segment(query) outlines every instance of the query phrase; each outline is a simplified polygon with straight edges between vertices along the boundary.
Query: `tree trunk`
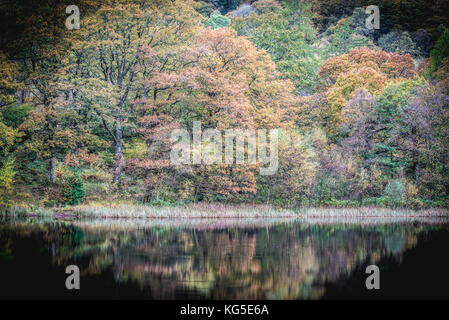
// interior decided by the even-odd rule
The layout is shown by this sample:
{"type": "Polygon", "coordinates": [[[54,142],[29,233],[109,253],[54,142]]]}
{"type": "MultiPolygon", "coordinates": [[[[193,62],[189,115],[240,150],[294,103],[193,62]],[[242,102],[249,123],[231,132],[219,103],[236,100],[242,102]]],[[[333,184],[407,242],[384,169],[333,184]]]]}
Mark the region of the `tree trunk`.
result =
{"type": "Polygon", "coordinates": [[[122,167],[122,158],[123,140],[122,142],[123,134],[123,128],[122,123],[119,123],[116,128],[115,137],[115,156],[114,171],[113,182],[119,184],[120,184],[122,167]]]}
{"type": "Polygon", "coordinates": [[[48,177],[51,182],[54,183],[56,182],[56,176],[55,172],[56,164],[56,148],[57,147],[53,146],[50,151],[49,168],[48,177]]]}

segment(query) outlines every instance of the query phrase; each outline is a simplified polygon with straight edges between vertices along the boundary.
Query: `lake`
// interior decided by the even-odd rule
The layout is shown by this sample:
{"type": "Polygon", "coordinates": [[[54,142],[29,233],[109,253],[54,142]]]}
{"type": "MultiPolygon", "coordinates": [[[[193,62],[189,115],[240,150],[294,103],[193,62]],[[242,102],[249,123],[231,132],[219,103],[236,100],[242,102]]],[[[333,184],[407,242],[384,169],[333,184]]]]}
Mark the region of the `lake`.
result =
{"type": "Polygon", "coordinates": [[[449,263],[447,259],[449,239],[449,225],[446,219],[439,218],[417,219],[289,219],[108,219],[54,220],[50,218],[33,218],[21,219],[2,216],[0,223],[0,298],[41,298],[200,299],[320,299],[449,298],[449,263]],[[375,264],[380,268],[380,290],[366,290],[366,266],[375,264]],[[80,270],[80,290],[67,290],[65,268],[69,265],[77,265],[80,270]]]}

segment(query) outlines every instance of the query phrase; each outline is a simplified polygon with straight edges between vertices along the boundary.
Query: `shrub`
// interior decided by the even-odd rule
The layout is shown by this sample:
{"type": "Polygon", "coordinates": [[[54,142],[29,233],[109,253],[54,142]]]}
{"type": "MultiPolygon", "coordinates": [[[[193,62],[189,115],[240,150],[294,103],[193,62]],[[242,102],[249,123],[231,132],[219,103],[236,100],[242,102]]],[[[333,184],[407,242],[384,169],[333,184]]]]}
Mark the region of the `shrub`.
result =
{"type": "Polygon", "coordinates": [[[151,198],[150,205],[152,206],[161,207],[170,206],[174,204],[170,201],[166,200],[162,198],[153,198],[152,200],[151,198]]]}
{"type": "Polygon", "coordinates": [[[81,175],[82,179],[89,182],[94,183],[110,183],[112,180],[112,175],[106,171],[98,168],[96,168],[92,169],[84,170],[81,175]]]}
{"type": "Polygon", "coordinates": [[[223,28],[228,27],[230,23],[230,19],[227,17],[220,14],[219,11],[215,11],[211,16],[205,23],[205,24],[207,27],[211,27],[212,29],[223,28]]]}
{"type": "Polygon", "coordinates": [[[12,159],[8,159],[3,165],[0,162],[0,200],[9,192],[10,192],[12,185],[15,173],[14,168],[14,162],[12,159]]]}
{"type": "Polygon", "coordinates": [[[332,200],[326,201],[324,203],[325,205],[330,207],[341,208],[345,208],[356,207],[360,206],[360,202],[356,200],[346,199],[341,200],[337,199],[330,199],[332,200]]]}
{"type": "Polygon", "coordinates": [[[362,206],[376,206],[377,204],[377,198],[376,198],[370,197],[372,198],[366,198],[362,199],[362,206]]]}
{"type": "Polygon", "coordinates": [[[85,181],[86,196],[90,202],[90,200],[100,200],[105,199],[108,194],[109,196],[110,185],[109,183],[97,182],[89,182],[85,181]]]}
{"type": "Polygon", "coordinates": [[[376,198],[376,206],[381,207],[387,207],[388,201],[388,199],[387,198],[382,196],[383,197],[380,197],[376,198]]]}
{"type": "Polygon", "coordinates": [[[409,32],[391,31],[391,32],[379,38],[378,44],[384,51],[389,52],[396,52],[400,54],[409,54],[416,57],[421,53],[416,47],[416,45],[411,38],[409,32]]]}
{"type": "Polygon", "coordinates": [[[384,196],[389,204],[395,206],[403,205],[405,201],[406,195],[406,190],[403,184],[400,180],[390,180],[385,188],[383,192],[383,196],[384,196]]]}
{"type": "Polygon", "coordinates": [[[409,198],[407,201],[407,207],[409,207],[413,209],[423,209],[425,207],[425,203],[419,199],[415,198],[409,198]]]}
{"type": "Polygon", "coordinates": [[[73,174],[63,179],[62,187],[62,200],[63,204],[75,205],[80,204],[85,200],[86,192],[84,182],[80,176],[76,174],[73,174]]]}

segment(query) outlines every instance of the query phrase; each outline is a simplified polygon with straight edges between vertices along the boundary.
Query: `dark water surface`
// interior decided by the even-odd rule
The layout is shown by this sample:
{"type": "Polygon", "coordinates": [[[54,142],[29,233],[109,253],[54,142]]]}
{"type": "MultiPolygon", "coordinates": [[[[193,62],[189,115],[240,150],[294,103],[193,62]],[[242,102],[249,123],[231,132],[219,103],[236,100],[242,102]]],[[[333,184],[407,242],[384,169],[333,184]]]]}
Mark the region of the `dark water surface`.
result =
{"type": "Polygon", "coordinates": [[[56,221],[41,219],[16,220],[3,218],[0,222],[0,299],[19,298],[132,298],[155,299],[369,299],[390,298],[449,298],[449,226],[446,221],[437,220],[417,221],[396,221],[392,219],[385,221],[313,221],[262,219],[250,220],[109,220],[56,221]],[[379,265],[381,289],[368,291],[365,286],[365,267],[371,264],[379,265]],[[67,265],[78,265],[81,272],[81,289],[69,291],[65,286],[67,265]]]}

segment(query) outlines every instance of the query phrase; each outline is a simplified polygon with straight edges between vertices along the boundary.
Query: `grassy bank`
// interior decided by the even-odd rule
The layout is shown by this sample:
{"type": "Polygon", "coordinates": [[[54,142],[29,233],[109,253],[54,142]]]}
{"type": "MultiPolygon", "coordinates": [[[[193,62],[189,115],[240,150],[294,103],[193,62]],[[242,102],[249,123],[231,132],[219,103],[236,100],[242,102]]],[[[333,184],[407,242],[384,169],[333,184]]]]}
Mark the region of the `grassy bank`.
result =
{"type": "Polygon", "coordinates": [[[252,218],[322,218],[326,219],[339,218],[394,218],[403,217],[407,218],[440,217],[449,217],[449,210],[436,208],[420,210],[371,207],[347,208],[302,208],[295,210],[284,209],[266,205],[232,205],[217,203],[203,203],[180,206],[157,206],[141,205],[130,203],[91,203],[91,204],[48,209],[29,207],[11,207],[2,211],[5,215],[68,218],[102,218],[106,219],[125,218],[179,219],[190,218],[224,218],[229,219],[252,218]]]}

